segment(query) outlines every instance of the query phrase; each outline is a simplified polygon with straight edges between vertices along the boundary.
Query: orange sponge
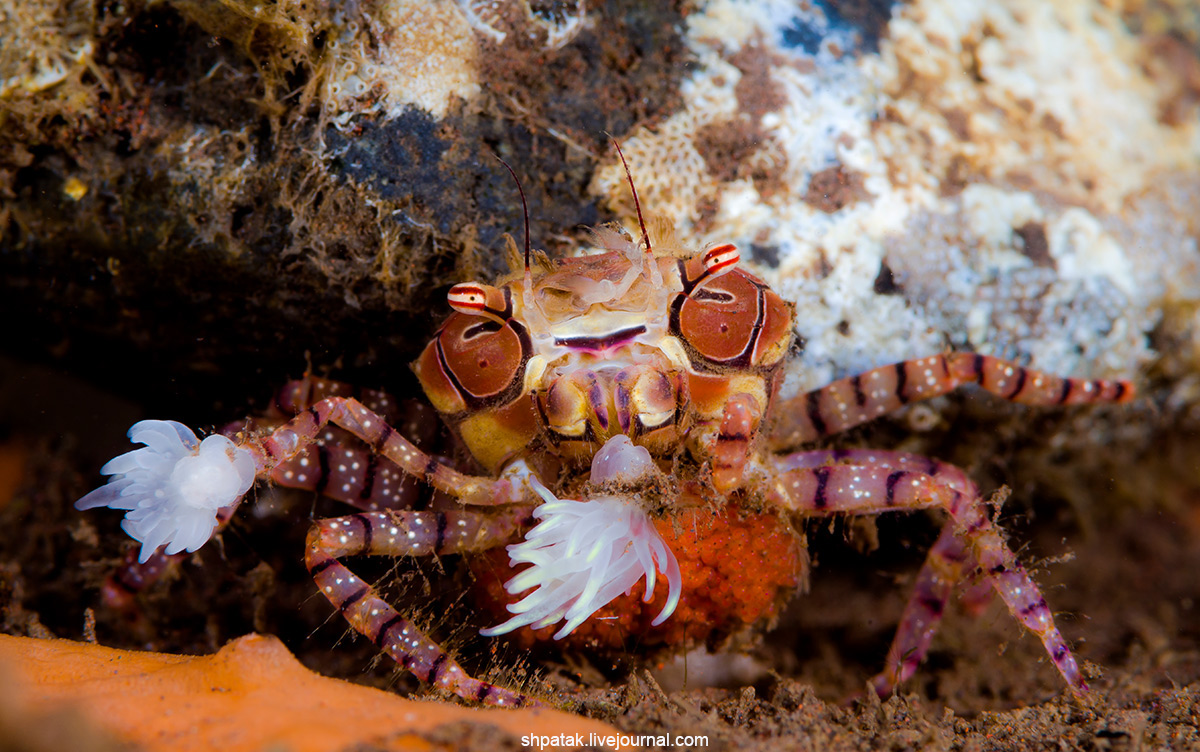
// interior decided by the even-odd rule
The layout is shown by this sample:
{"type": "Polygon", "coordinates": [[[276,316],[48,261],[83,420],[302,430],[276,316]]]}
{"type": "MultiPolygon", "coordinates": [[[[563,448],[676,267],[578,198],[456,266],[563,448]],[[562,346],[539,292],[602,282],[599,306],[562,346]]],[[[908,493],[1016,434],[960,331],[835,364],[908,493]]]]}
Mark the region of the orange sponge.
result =
{"type": "Polygon", "coordinates": [[[360,745],[389,750],[419,750],[443,748],[448,742],[446,724],[464,723],[520,737],[530,735],[569,735],[586,743],[593,737],[619,734],[612,726],[553,710],[482,710],[444,703],[407,700],[383,691],[317,675],[301,665],[275,637],[250,635],[234,640],[212,656],[193,657],[128,651],[63,640],[44,640],[0,635],[0,668],[22,714],[43,716],[68,704],[119,739],[155,749],[183,752],[219,749],[230,752],[270,749],[318,752],[360,745]]]}
{"type": "MultiPolygon", "coordinates": [[[[667,588],[658,587],[650,603],[643,603],[644,581],[637,582],[630,593],[619,596],[561,641],[561,645],[600,651],[626,651],[635,646],[686,649],[699,644],[719,644],[726,637],[754,624],[774,622],[781,608],[801,584],[806,564],[803,545],[786,520],[773,513],[745,513],[731,505],[717,514],[704,509],[681,511],[675,518],[657,521],[658,530],[677,558],[684,589],[675,613],[659,626],[650,626],[667,599],[667,588]]],[[[495,549],[470,560],[481,607],[498,619],[507,615],[505,608],[512,599],[502,585],[515,573],[504,550],[495,549]]],[[[551,642],[558,625],[536,629],[527,626],[514,631],[509,639],[524,649],[551,642]]]]}

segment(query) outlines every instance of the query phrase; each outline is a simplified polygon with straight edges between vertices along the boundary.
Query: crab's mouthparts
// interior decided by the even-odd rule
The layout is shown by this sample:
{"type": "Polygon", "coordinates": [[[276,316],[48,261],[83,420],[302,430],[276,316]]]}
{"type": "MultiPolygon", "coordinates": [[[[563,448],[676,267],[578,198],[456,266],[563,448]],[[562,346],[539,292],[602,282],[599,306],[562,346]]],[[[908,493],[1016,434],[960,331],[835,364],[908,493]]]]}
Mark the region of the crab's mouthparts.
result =
{"type": "Polygon", "coordinates": [[[555,338],[555,345],[581,351],[588,351],[597,353],[609,350],[625,344],[647,331],[644,324],[626,328],[601,336],[582,336],[555,338]]]}

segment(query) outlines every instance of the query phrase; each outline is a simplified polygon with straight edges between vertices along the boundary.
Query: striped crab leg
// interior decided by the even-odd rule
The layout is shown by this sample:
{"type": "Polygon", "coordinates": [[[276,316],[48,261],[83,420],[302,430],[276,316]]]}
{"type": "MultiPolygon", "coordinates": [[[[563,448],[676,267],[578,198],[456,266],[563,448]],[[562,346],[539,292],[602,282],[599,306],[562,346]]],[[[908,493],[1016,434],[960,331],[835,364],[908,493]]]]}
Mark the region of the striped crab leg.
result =
{"type": "Polygon", "coordinates": [[[436,415],[429,406],[416,400],[400,400],[388,393],[380,390],[364,389],[348,383],[306,374],[302,379],[288,381],[276,391],[267,410],[268,414],[285,418],[290,418],[308,409],[318,402],[329,397],[354,398],[382,417],[406,435],[412,437],[415,443],[422,444],[427,433],[423,426],[436,430],[438,424],[436,415]]]}
{"type": "Polygon", "coordinates": [[[275,466],[271,471],[270,478],[277,485],[304,490],[309,490],[366,511],[418,508],[427,495],[420,483],[385,458],[362,446],[345,444],[336,439],[326,439],[309,445],[292,458],[275,466]]]}
{"type": "Polygon", "coordinates": [[[492,549],[517,537],[517,532],[532,522],[532,507],[514,507],[486,512],[469,510],[442,512],[387,512],[361,513],[316,522],[308,535],[305,563],[321,591],[353,627],[422,681],[472,701],[503,707],[521,707],[543,704],[524,694],[471,677],[456,661],[416,626],[379,597],[375,590],[338,561],[342,557],[358,555],[413,556],[450,554],[492,549]]]}
{"type": "Polygon", "coordinates": [[[285,424],[251,443],[260,476],[268,474],[316,440],[330,423],[344,429],[408,473],[467,504],[494,508],[489,511],[468,510],[447,512],[393,511],[362,513],[316,523],[307,538],[306,564],[319,588],[353,626],[420,679],[453,692],[466,699],[507,707],[537,704],[525,695],[470,677],[445,651],[386,603],[368,585],[337,560],[342,557],[361,554],[396,556],[454,553],[490,549],[512,540],[520,529],[530,522],[531,506],[522,503],[528,486],[520,471],[496,480],[459,473],[416,448],[379,416],[354,399],[334,396],[320,400],[285,424]]]}
{"type": "MultiPolygon", "coordinates": [[[[271,480],[279,485],[313,491],[367,511],[414,508],[424,496],[419,481],[382,456],[371,451],[344,431],[328,425],[317,441],[307,446],[292,458],[275,466],[271,472],[271,480]]],[[[431,444],[439,426],[439,418],[430,406],[415,400],[399,400],[385,392],[358,388],[346,383],[307,375],[301,379],[289,382],[279,389],[272,400],[267,421],[248,421],[231,425],[222,431],[230,436],[243,428],[251,431],[277,427],[285,418],[291,418],[310,409],[315,404],[328,397],[352,397],[380,416],[419,448],[431,444]]]]}
{"type": "Polygon", "coordinates": [[[1016,619],[1039,638],[1063,678],[1072,689],[1081,692],[1088,688],[1038,587],[1017,560],[990,519],[981,496],[960,468],[917,455],[867,450],[834,450],[798,453],[774,459],[774,476],[767,486],[768,496],[777,504],[808,517],[841,513],[865,514],[939,507],[949,513],[951,532],[942,535],[918,577],[917,589],[904,613],[884,671],[872,681],[877,692],[886,693],[915,670],[935,632],[950,593],[966,571],[978,566],[981,575],[1002,599],[1016,619]]]}
{"type": "MultiPolygon", "coordinates": [[[[327,426],[318,439],[290,459],[275,466],[270,473],[271,481],[282,486],[310,490],[367,511],[412,508],[424,498],[419,480],[401,471],[394,463],[362,446],[346,432],[334,426],[327,426]]],[[[419,448],[432,444],[440,423],[435,411],[425,403],[415,400],[400,400],[381,390],[362,389],[347,383],[309,375],[287,382],[273,396],[266,419],[242,421],[226,427],[222,432],[232,437],[240,431],[259,432],[276,428],[284,421],[307,411],[322,400],[332,397],[353,398],[378,415],[419,448]]]]}
{"type": "Polygon", "coordinates": [[[533,498],[519,472],[495,479],[458,472],[422,451],[402,436],[381,417],[353,398],[326,397],[263,437],[251,437],[246,446],[254,452],[258,476],[272,475],[277,467],[295,457],[306,447],[317,441],[328,424],[332,423],[365,442],[371,451],[388,459],[406,473],[452,496],[467,505],[490,506],[523,503],[533,498]]]}
{"type": "MultiPolygon", "coordinates": [[[[418,480],[402,471],[396,464],[370,450],[348,432],[334,426],[326,426],[317,439],[302,448],[293,456],[274,465],[267,476],[276,485],[314,492],[366,511],[419,508],[429,498],[426,490],[418,480]]],[[[276,429],[285,422],[278,418],[241,420],[227,425],[220,432],[235,440],[241,435],[265,434],[276,429]]]]}
{"type": "Polygon", "coordinates": [[[927,653],[938,628],[948,600],[957,586],[965,583],[967,575],[979,566],[954,526],[947,525],[931,548],[919,573],[911,596],[905,607],[886,657],[883,670],[869,681],[877,696],[887,698],[897,686],[911,677],[927,653]]]}
{"type": "MultiPolygon", "coordinates": [[[[928,553],[900,620],[882,671],[870,681],[878,696],[885,697],[898,685],[912,676],[928,651],[948,602],[957,585],[968,582],[978,564],[953,525],[947,525],[928,553]]],[[[919,455],[890,451],[836,449],[798,453],[784,458],[780,466],[788,470],[817,469],[838,463],[881,466],[896,470],[917,469],[967,497],[979,497],[977,485],[958,467],[919,455]]],[[[970,609],[979,609],[991,598],[990,584],[984,583],[988,589],[982,591],[970,585],[964,595],[970,609]]]]}
{"type": "Polygon", "coordinates": [[[447,512],[396,511],[364,513],[314,525],[308,538],[306,561],[316,583],[353,626],[421,678],[468,698],[498,705],[528,704],[526,696],[473,679],[411,623],[376,596],[372,589],[338,561],[338,557],[360,554],[389,555],[425,555],[491,548],[511,540],[531,519],[530,471],[520,462],[499,479],[465,475],[451,469],[400,436],[384,419],[351,397],[327,396],[264,435],[248,430],[241,446],[226,436],[210,436],[201,443],[185,425],[163,421],[144,421],[131,429],[130,438],[147,446],[109,461],[111,482],[80,500],[81,509],[108,506],[132,510],[122,526],[143,544],[141,558],[148,564],[156,555],[155,548],[166,543],[166,552],[199,548],[228,519],[255,478],[267,477],[319,440],[332,424],[350,433],[405,472],[478,509],[447,512]],[[175,482],[173,473],[184,466],[183,481],[175,482]]]}
{"type": "Polygon", "coordinates": [[[1129,402],[1135,394],[1132,383],[1125,380],[1085,380],[1050,375],[990,356],[968,353],[948,353],[925,358],[904,361],[833,382],[822,388],[799,395],[776,406],[775,411],[781,418],[772,435],[772,445],[778,449],[785,449],[835,434],[901,408],[907,404],[945,394],[964,384],[977,384],[990,393],[1021,404],[1047,406],[1129,402]]]}

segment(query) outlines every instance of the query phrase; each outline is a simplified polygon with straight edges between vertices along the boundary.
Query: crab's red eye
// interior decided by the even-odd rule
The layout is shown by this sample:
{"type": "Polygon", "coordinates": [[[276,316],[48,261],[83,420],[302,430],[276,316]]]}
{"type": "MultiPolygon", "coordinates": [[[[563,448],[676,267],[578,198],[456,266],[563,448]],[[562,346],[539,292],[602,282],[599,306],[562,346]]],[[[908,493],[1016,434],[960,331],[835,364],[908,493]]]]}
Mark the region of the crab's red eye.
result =
{"type": "MultiPolygon", "coordinates": [[[[676,335],[682,339],[694,360],[698,358],[710,364],[745,368],[773,364],[784,352],[790,335],[791,315],[785,302],[762,282],[739,270],[733,270],[716,278],[710,278],[688,295],[680,293],[673,308],[672,323],[676,335]]],[[[713,265],[728,264],[730,260],[714,257],[713,265]]]]}

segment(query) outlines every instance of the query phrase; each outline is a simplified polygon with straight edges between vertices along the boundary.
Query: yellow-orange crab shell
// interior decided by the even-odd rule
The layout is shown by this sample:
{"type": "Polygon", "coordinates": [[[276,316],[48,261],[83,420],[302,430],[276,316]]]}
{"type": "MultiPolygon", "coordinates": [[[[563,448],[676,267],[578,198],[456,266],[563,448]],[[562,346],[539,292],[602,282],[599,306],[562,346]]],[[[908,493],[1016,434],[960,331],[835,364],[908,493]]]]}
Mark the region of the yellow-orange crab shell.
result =
{"type": "Polygon", "coordinates": [[[644,258],[639,246],[631,243],[625,249],[561,260],[526,286],[521,278],[497,287],[472,282],[454,287],[449,298],[455,310],[413,366],[432,404],[457,431],[473,456],[493,474],[515,459],[542,450],[580,464],[588,462],[605,441],[622,432],[656,456],[667,458],[686,446],[702,462],[731,397],[748,394],[760,415],[766,415],[777,385],[779,366],[791,342],[792,308],[760,280],[729,263],[715,275],[713,256],[723,250],[736,263],[736,251],[729,245],[686,259],[668,256],[644,258]]]}
{"type": "MultiPolygon", "coordinates": [[[[644,602],[644,580],[637,583],[630,593],[616,598],[556,644],[605,652],[629,650],[633,646],[681,649],[699,645],[713,646],[751,626],[771,624],[802,581],[806,560],[802,542],[787,521],[773,512],[747,513],[728,505],[718,513],[703,509],[690,509],[656,523],[656,527],[678,560],[684,588],[677,608],[670,618],[658,626],[650,625],[666,603],[668,589],[659,583],[650,602],[644,602]]],[[[504,590],[503,584],[516,573],[502,548],[470,558],[479,607],[498,621],[510,617],[504,606],[517,599],[504,590]]],[[[554,643],[552,637],[560,625],[541,628],[522,627],[508,636],[522,648],[554,643]]]]}

